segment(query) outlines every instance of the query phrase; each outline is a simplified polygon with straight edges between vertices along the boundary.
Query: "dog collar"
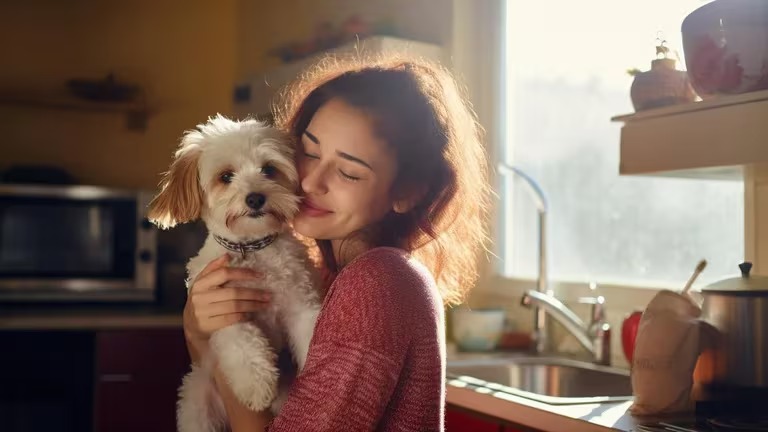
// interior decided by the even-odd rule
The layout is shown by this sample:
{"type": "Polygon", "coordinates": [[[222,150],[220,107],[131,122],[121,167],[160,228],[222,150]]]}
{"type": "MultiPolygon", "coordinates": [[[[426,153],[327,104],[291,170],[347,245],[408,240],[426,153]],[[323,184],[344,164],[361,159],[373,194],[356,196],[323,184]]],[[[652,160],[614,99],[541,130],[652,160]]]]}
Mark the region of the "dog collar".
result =
{"type": "Polygon", "coordinates": [[[232,242],[216,235],[214,237],[217,242],[226,249],[233,252],[237,252],[241,254],[244,259],[247,252],[254,252],[265,248],[274,242],[279,235],[276,233],[250,242],[244,243],[232,242]]]}

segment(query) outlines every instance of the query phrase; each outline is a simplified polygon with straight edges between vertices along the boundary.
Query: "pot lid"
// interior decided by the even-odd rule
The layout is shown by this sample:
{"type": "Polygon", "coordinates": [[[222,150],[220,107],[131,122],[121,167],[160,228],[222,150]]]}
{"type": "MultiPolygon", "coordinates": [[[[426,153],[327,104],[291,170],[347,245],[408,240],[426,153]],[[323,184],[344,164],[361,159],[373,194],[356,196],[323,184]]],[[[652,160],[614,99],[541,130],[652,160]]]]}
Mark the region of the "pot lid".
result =
{"type": "Polygon", "coordinates": [[[735,293],[742,292],[768,292],[768,277],[749,275],[752,268],[752,263],[748,262],[739,264],[741,276],[722,280],[714,283],[703,288],[701,292],[730,292],[735,293]]]}

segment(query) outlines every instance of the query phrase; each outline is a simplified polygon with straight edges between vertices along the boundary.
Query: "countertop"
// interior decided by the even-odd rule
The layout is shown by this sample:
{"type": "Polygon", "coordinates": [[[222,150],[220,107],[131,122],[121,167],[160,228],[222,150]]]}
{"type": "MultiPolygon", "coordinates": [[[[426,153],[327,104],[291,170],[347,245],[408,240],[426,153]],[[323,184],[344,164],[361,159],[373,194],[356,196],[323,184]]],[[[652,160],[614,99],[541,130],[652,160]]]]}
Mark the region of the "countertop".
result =
{"type": "Polygon", "coordinates": [[[17,330],[90,330],[152,328],[182,328],[182,315],[180,311],[161,308],[149,305],[96,305],[90,306],[73,305],[69,306],[61,305],[41,307],[29,305],[0,307],[0,331],[17,330]]]}
{"type": "MultiPolygon", "coordinates": [[[[591,432],[619,431],[634,432],[639,424],[646,424],[658,421],[668,421],[687,420],[687,417],[662,418],[634,417],[628,412],[633,401],[593,403],[566,405],[552,405],[484,387],[472,386],[458,379],[448,379],[447,385],[446,403],[517,424],[546,431],[591,432]]],[[[448,364],[462,354],[451,354],[449,349],[448,364]]]]}
{"type": "Polygon", "coordinates": [[[447,387],[446,402],[461,407],[514,423],[548,431],[592,432],[615,431],[634,431],[639,422],[627,412],[632,402],[586,404],[572,405],[549,405],[501,392],[461,387],[450,381],[447,387]]]}

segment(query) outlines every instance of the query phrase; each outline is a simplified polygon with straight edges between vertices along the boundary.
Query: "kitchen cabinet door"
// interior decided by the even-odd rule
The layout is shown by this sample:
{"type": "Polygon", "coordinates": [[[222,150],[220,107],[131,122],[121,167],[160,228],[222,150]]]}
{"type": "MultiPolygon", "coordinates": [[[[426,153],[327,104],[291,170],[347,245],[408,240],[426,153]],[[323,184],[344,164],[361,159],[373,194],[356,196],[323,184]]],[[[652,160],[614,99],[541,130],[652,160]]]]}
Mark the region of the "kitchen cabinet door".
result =
{"type": "Polygon", "coordinates": [[[0,408],[0,432],[26,432],[35,431],[58,432],[91,432],[92,424],[93,388],[93,337],[90,333],[75,331],[58,331],[54,332],[21,330],[17,331],[0,331],[0,408]]]}
{"type": "Polygon", "coordinates": [[[101,331],[96,334],[96,347],[94,414],[95,432],[163,432],[176,430],[175,422],[177,391],[190,364],[182,329],[138,329],[101,331]]]}
{"type": "Polygon", "coordinates": [[[481,417],[466,411],[458,409],[454,407],[448,406],[445,412],[445,432],[505,432],[504,428],[501,424],[486,418],[481,417]]]}

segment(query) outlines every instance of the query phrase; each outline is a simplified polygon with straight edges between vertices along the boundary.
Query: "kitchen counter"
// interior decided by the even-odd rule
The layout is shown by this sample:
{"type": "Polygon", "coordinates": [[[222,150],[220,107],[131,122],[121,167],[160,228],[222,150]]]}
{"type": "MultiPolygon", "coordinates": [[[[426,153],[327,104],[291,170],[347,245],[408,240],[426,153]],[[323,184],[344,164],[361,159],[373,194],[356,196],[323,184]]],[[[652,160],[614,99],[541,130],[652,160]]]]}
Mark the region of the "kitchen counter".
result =
{"type": "MultiPolygon", "coordinates": [[[[545,431],[594,432],[617,431],[630,432],[638,431],[637,426],[658,421],[671,421],[688,420],[687,417],[652,418],[648,417],[638,418],[631,415],[628,411],[633,401],[607,402],[564,405],[553,405],[533,400],[520,396],[482,386],[476,386],[462,380],[449,378],[447,382],[446,403],[511,423],[545,431]]],[[[450,353],[449,349],[448,361],[456,359],[463,354],[450,353]]],[[[502,353],[504,357],[510,353],[502,353]]]]}
{"type": "Polygon", "coordinates": [[[94,330],[117,329],[156,328],[182,328],[182,316],[181,312],[149,306],[126,305],[114,306],[75,306],[35,307],[28,304],[16,307],[0,307],[0,331],[19,330],[94,330]]]}
{"type": "Polygon", "coordinates": [[[461,381],[449,381],[447,386],[446,403],[514,423],[546,431],[592,432],[615,431],[634,431],[639,422],[627,412],[631,402],[566,405],[550,405],[501,392],[496,392],[489,389],[463,387],[461,381]]]}

